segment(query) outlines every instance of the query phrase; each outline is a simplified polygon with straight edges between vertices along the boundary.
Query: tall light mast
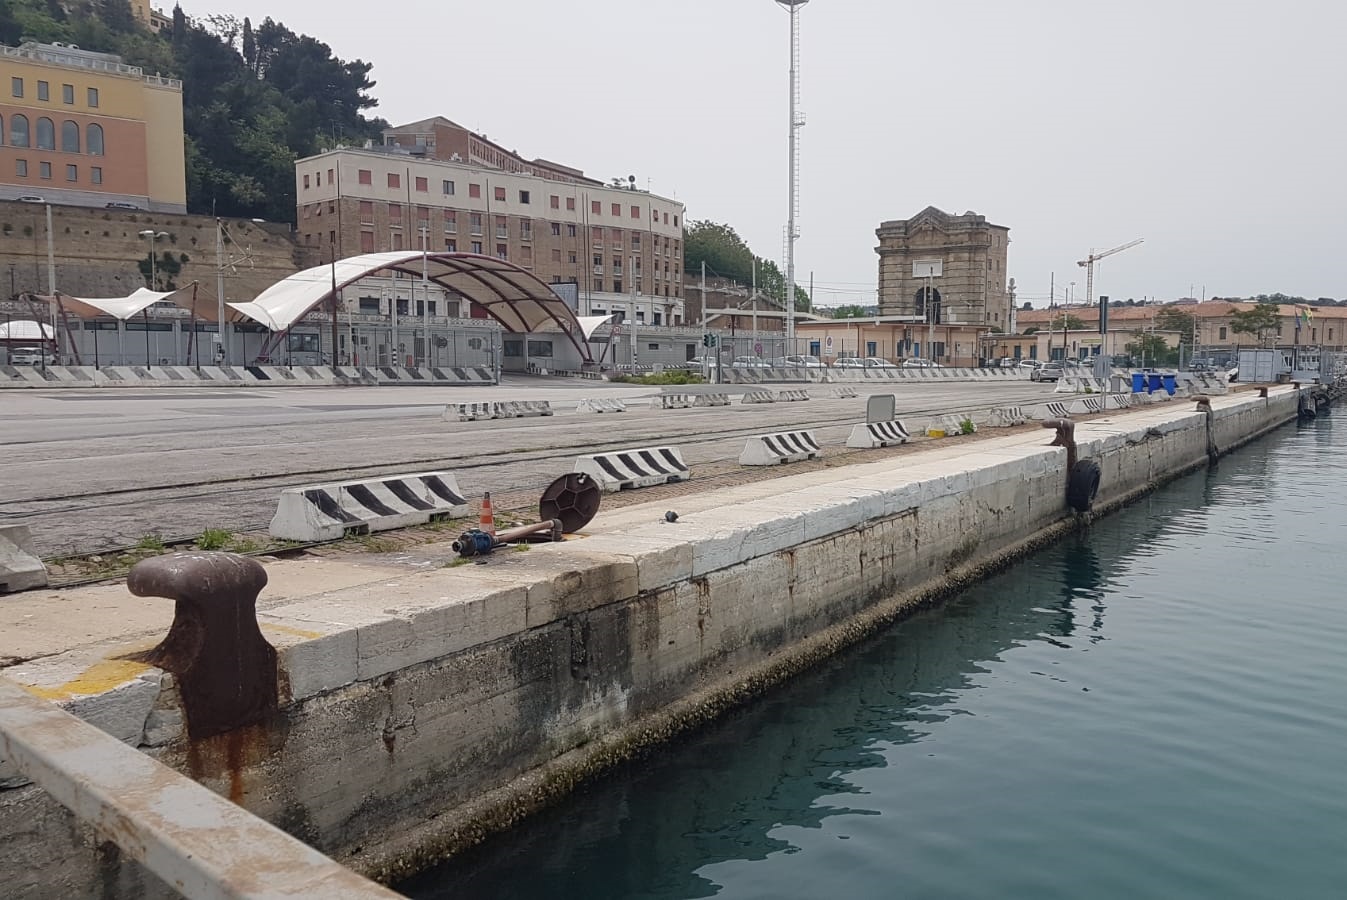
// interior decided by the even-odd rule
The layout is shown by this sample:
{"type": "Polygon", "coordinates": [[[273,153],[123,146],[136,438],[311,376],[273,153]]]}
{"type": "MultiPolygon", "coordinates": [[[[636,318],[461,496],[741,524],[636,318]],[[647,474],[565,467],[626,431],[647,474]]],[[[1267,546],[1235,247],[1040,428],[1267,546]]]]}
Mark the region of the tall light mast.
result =
{"type": "Polygon", "coordinates": [[[799,235],[796,222],[798,214],[798,181],[799,175],[797,150],[798,132],[804,123],[803,116],[798,113],[799,88],[798,83],[799,49],[798,16],[799,10],[809,0],[774,0],[786,10],[790,17],[789,122],[789,201],[786,248],[786,267],[785,314],[787,354],[795,354],[795,283],[794,279],[795,261],[794,246],[799,235]]]}

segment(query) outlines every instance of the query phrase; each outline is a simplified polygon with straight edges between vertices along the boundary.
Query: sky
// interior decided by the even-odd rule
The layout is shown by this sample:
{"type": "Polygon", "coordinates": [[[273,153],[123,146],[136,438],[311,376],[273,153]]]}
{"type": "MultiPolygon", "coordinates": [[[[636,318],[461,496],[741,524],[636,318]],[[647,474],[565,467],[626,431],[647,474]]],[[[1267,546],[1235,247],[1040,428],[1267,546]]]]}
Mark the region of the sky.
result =
{"type": "MultiPolygon", "coordinates": [[[[1347,54],[1342,47],[1347,7],[1341,0],[1135,0],[1100,4],[1065,0],[966,0],[960,4],[854,0],[812,0],[800,11],[800,204],[797,282],[815,281],[815,305],[876,302],[876,229],[883,220],[910,218],[929,205],[956,214],[971,210],[1010,230],[1009,270],[1020,300],[1046,306],[1054,282],[1058,301],[1086,296],[1084,257],[1141,238],[1145,242],[1095,264],[1094,294],[1119,299],[1249,296],[1264,293],[1347,299],[1347,54]]],[[[787,205],[789,15],[772,0],[583,0],[565,5],[541,0],[392,0],[340,14],[329,0],[217,0],[207,9],[189,3],[188,16],[218,13],[274,19],[328,43],[339,58],[372,61],[378,114],[396,125],[441,114],[527,156],[557,160],[602,180],[636,175],[639,185],[685,203],[688,219],[728,223],[763,257],[783,261],[787,205]]]]}

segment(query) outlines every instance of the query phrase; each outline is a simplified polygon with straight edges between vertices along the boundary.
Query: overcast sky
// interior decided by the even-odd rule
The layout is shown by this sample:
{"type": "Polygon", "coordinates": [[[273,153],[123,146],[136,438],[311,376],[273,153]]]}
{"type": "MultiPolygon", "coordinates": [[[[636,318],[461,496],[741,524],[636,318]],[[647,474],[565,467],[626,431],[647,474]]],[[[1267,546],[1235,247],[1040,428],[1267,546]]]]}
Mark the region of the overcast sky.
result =
{"type": "MultiPolygon", "coordinates": [[[[1104,3],[1039,0],[903,3],[886,0],[813,0],[801,11],[801,208],[796,279],[816,278],[816,303],[874,302],[877,274],[875,228],[884,220],[910,217],[930,204],[955,214],[971,209],[1011,229],[1009,270],[1022,298],[1045,306],[1054,270],[1060,299],[1072,280],[1078,300],[1085,294],[1085,272],[1075,261],[1140,237],[1146,242],[1096,265],[1095,294],[1130,297],[1230,296],[1279,291],[1309,297],[1347,297],[1347,51],[1347,5],[1338,0],[1138,0],[1104,3]]],[[[578,167],[597,179],[635,174],[641,185],[686,203],[688,217],[730,223],[760,256],[782,260],[787,204],[788,14],[772,0],[682,0],[678,2],[499,0],[439,3],[398,0],[346,8],[315,0],[218,0],[204,8],[183,9],[273,19],[329,43],[338,56],[373,62],[379,114],[396,124],[442,114],[528,157],[541,156],[578,167]]]]}

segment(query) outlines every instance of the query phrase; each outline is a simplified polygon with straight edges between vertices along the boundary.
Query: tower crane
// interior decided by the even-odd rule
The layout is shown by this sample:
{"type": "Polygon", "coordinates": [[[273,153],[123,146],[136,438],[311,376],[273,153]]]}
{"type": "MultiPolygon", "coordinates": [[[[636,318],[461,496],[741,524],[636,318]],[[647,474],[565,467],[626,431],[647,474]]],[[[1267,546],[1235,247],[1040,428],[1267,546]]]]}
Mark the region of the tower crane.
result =
{"type": "Polygon", "coordinates": [[[1107,257],[1143,243],[1144,239],[1137,239],[1120,246],[1098,253],[1091,252],[1085,260],[1078,261],[1079,266],[1087,268],[1087,293],[1086,306],[1093,305],[1093,293],[1092,288],[1094,263],[1107,257]]]}

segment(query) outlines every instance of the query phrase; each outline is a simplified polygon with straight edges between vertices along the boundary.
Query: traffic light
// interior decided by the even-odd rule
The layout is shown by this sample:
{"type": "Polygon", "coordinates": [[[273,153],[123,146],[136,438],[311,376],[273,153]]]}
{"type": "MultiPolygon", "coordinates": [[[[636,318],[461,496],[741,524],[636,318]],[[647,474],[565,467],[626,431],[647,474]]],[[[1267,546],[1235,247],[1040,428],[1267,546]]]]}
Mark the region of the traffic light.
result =
{"type": "Polygon", "coordinates": [[[703,345],[708,348],[714,348],[717,344],[717,336],[713,334],[708,333],[703,335],[703,345]]]}

